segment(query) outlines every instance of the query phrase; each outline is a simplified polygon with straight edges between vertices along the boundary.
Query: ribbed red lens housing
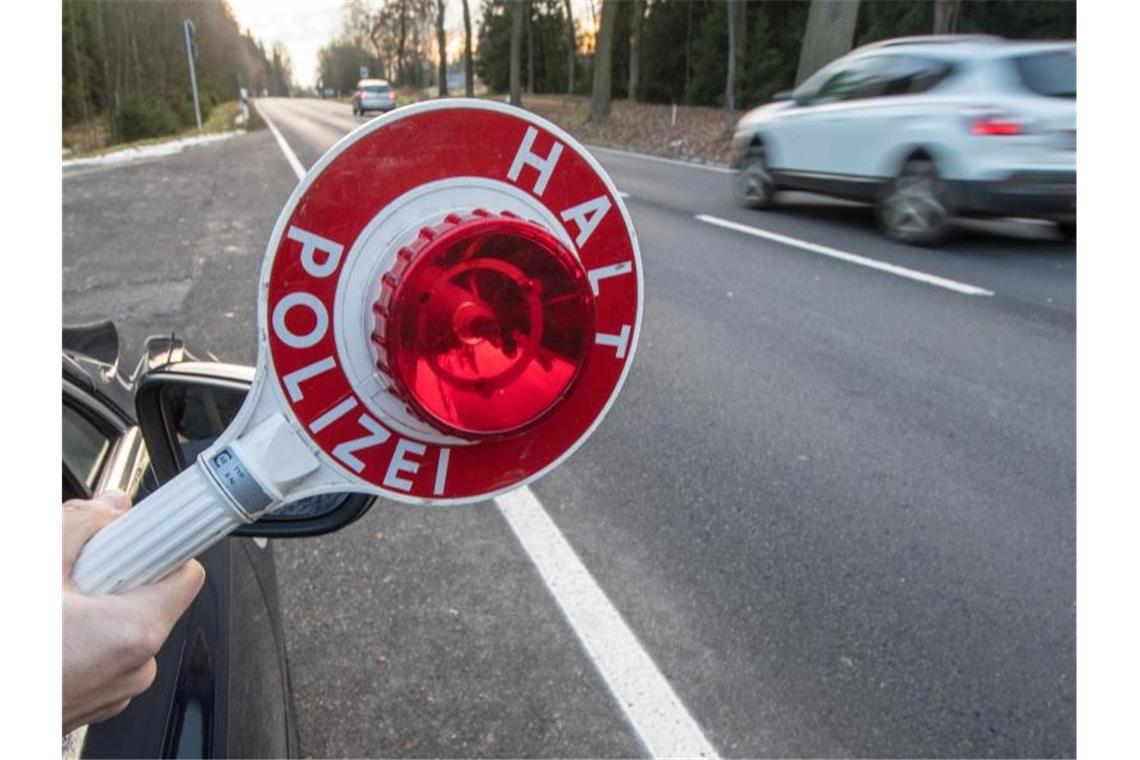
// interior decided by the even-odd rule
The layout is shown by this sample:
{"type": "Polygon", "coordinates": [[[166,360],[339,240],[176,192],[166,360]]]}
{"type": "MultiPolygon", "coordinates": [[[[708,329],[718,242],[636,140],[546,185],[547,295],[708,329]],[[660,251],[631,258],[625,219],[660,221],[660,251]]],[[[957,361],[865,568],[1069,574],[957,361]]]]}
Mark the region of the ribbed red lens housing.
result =
{"type": "Polygon", "coordinates": [[[451,215],[440,225],[422,230],[416,242],[400,250],[396,267],[385,276],[377,305],[374,338],[380,358],[377,366],[390,378],[393,390],[420,416],[440,431],[474,439],[503,436],[520,431],[536,423],[568,392],[585,365],[594,337],[594,301],[587,275],[574,255],[544,227],[510,216],[477,211],[468,216],[451,215]]]}

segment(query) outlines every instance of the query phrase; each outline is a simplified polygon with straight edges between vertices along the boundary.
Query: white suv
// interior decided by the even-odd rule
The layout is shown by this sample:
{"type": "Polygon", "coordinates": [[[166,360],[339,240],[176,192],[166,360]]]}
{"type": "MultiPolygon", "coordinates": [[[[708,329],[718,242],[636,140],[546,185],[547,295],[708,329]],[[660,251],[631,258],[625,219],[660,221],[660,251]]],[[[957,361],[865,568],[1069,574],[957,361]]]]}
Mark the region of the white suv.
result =
{"type": "Polygon", "coordinates": [[[823,68],[788,95],[746,114],[737,125],[733,143],[734,193],[739,202],[750,207],[769,207],[778,189],[798,189],[876,203],[881,228],[892,238],[915,244],[934,244],[944,239],[953,215],[1021,216],[1056,220],[1066,237],[1076,236],[1076,47],[1074,42],[1014,42],[988,36],[950,36],[905,37],[864,46],[823,68]]]}

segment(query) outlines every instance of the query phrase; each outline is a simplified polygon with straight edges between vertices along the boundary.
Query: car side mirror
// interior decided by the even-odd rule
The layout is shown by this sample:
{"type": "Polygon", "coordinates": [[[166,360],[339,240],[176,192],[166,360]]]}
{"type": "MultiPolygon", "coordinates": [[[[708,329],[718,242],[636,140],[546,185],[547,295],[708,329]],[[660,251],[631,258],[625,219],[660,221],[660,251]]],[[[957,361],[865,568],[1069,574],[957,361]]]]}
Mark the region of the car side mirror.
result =
{"type": "MultiPolygon", "coordinates": [[[[150,455],[151,466],[160,485],[191,465],[199,454],[211,445],[237,414],[250,388],[254,374],[254,368],[220,363],[182,362],[150,371],[139,380],[136,390],[135,403],[139,425],[150,455]]],[[[282,508],[234,531],[234,535],[280,538],[320,535],[338,530],[362,516],[375,502],[374,496],[351,493],[336,493],[307,498],[282,508]]]]}

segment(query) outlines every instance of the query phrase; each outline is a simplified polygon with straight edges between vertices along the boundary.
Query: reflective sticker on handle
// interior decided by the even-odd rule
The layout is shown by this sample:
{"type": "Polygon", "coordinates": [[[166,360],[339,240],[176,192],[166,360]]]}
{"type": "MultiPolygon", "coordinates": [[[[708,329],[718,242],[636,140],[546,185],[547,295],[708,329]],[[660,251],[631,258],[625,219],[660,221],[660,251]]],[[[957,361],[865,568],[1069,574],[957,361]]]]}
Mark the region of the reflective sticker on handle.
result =
{"type": "Polygon", "coordinates": [[[242,511],[249,520],[266,509],[273,503],[272,497],[266,493],[233,450],[227,446],[215,455],[204,459],[207,471],[233,505],[242,511]]]}

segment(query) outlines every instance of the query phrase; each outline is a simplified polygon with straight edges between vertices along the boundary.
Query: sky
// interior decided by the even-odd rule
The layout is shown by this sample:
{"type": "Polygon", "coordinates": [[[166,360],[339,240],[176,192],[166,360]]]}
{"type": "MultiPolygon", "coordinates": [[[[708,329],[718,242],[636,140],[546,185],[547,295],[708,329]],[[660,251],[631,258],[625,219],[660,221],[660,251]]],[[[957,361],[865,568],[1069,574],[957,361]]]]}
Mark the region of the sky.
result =
{"type": "MultiPolygon", "coordinates": [[[[267,46],[274,42],[282,42],[289,52],[293,65],[294,81],[302,87],[315,87],[318,50],[338,34],[344,0],[228,0],[240,25],[267,46]]],[[[462,5],[460,0],[447,0],[446,18],[449,35],[462,35],[462,5]]],[[[580,27],[586,27],[591,16],[590,0],[572,0],[573,13],[580,27]]],[[[482,0],[469,0],[473,26],[481,15],[482,0]]]]}

